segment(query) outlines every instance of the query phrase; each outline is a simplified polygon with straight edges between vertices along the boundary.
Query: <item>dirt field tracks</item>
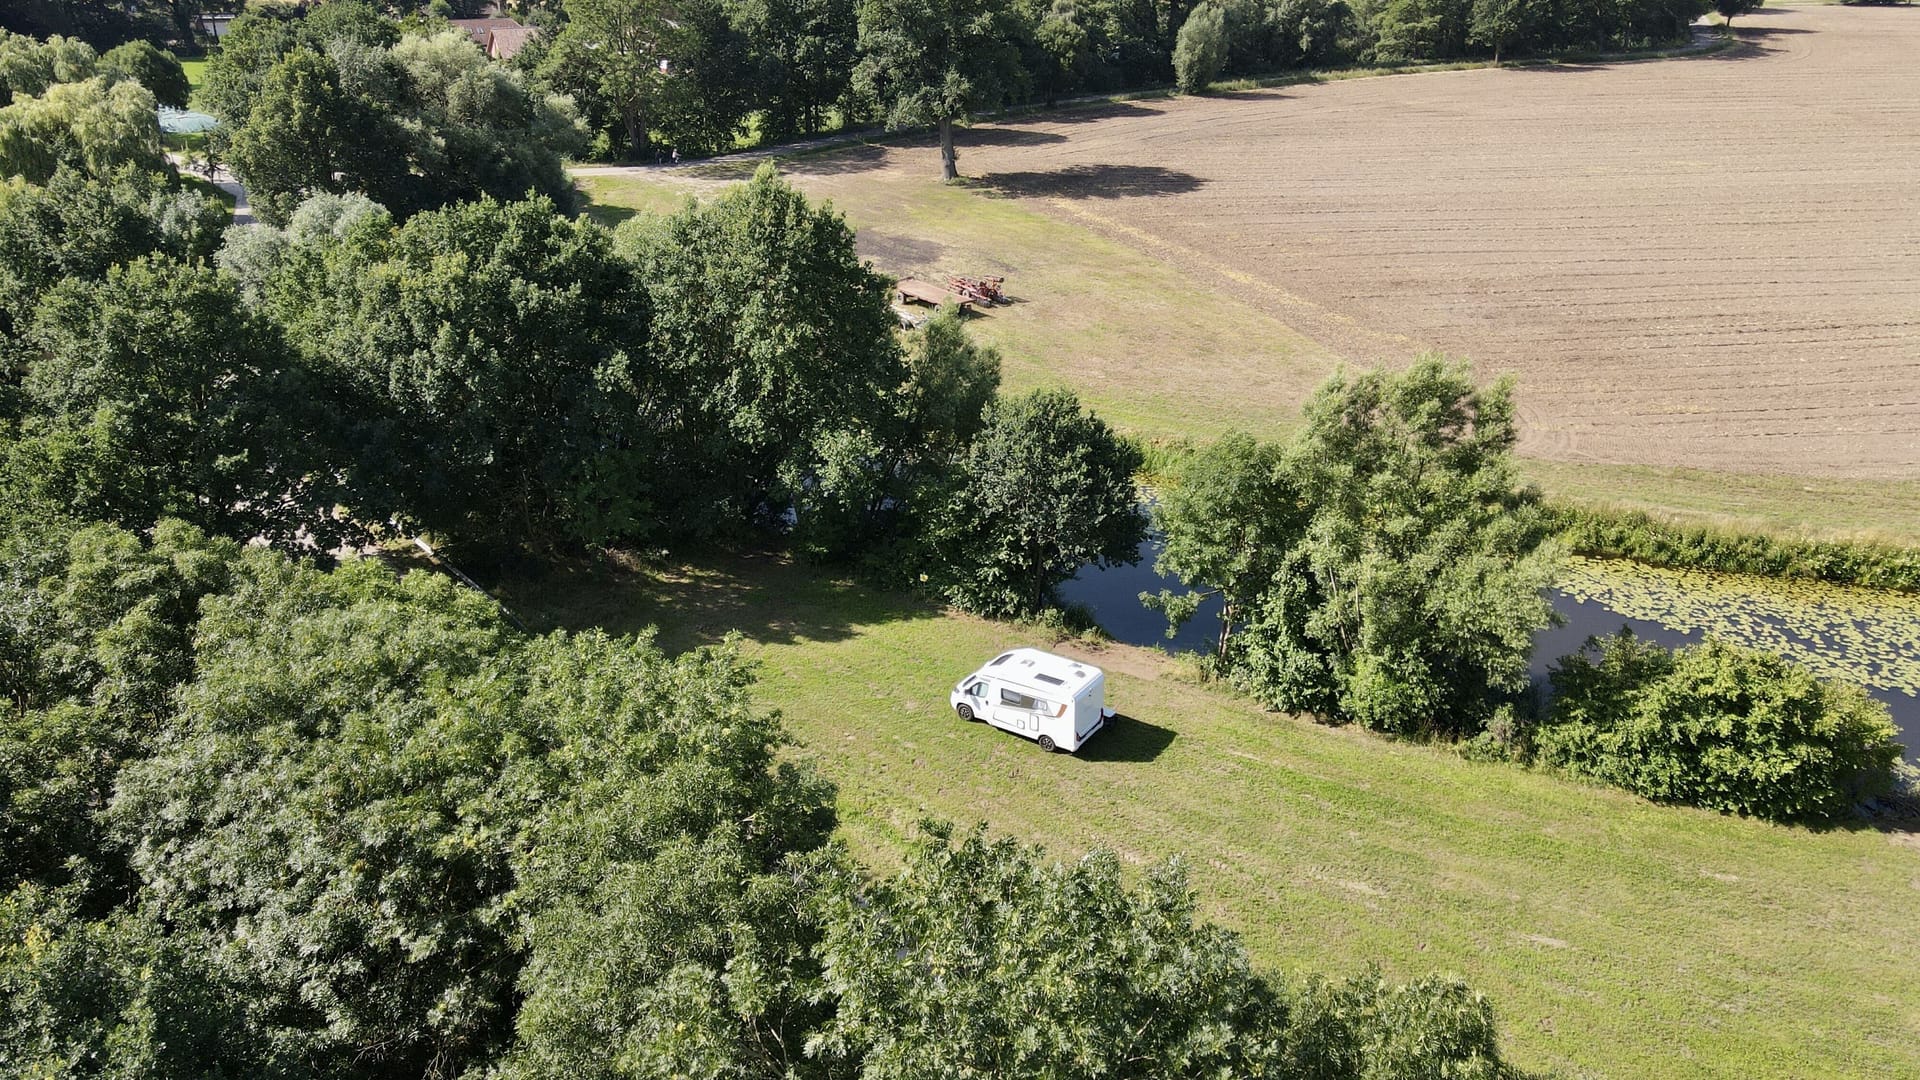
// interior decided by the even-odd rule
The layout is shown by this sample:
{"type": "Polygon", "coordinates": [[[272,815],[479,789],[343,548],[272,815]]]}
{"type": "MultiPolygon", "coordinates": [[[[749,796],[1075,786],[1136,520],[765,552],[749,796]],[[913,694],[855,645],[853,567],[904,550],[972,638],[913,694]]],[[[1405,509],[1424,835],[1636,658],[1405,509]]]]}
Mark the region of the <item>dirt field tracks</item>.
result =
{"type": "MultiPolygon", "coordinates": [[[[1443,349],[1521,378],[1526,453],[1548,459],[1886,479],[1920,475],[1920,7],[1767,9],[1743,19],[1742,44],[1708,56],[1638,63],[1425,74],[1123,105],[974,128],[963,142],[962,169],[979,184],[1177,265],[1264,309],[1339,359],[1401,361],[1420,346],[1443,349]]],[[[808,189],[859,205],[851,189],[930,175],[936,166],[920,145],[793,159],[782,166],[808,189]]],[[[1199,356],[1156,356],[1147,367],[1216,393],[1273,394],[1275,413],[1295,407],[1301,378],[1267,379],[1199,356]]]]}

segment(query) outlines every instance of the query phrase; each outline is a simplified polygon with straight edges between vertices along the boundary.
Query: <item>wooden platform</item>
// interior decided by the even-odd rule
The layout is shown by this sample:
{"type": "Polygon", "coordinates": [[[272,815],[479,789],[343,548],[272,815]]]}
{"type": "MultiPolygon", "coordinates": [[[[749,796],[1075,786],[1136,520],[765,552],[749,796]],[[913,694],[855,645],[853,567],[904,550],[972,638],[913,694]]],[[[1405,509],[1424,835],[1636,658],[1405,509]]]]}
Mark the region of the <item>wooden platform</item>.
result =
{"type": "Polygon", "coordinates": [[[948,288],[916,279],[900,279],[894,288],[901,303],[913,301],[936,307],[952,301],[964,312],[972,310],[974,302],[948,288]]]}

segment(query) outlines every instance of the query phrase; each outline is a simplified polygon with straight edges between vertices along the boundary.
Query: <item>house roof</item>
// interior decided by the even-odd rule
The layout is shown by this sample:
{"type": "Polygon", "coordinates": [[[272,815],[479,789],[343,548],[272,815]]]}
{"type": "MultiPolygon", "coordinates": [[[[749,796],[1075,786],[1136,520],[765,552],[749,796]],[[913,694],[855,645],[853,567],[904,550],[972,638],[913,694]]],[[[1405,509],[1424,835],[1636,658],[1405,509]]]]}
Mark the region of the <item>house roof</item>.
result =
{"type": "Polygon", "coordinates": [[[522,50],[540,32],[538,27],[515,26],[494,29],[490,32],[488,41],[484,46],[489,55],[496,60],[508,60],[522,50]]]}
{"type": "Polygon", "coordinates": [[[485,18],[455,19],[448,21],[451,25],[466,32],[476,44],[486,50],[488,44],[488,39],[491,33],[497,30],[511,28],[518,28],[522,25],[510,18],[489,17],[485,18]]]}

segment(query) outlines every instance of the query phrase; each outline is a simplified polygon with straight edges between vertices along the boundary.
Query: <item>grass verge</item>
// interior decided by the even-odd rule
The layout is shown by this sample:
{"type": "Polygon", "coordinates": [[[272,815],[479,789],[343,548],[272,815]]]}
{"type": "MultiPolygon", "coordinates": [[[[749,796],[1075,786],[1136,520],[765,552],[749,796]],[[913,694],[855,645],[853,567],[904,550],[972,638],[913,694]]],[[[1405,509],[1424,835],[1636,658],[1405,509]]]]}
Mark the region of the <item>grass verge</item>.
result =
{"type": "Polygon", "coordinates": [[[955,680],[1003,647],[1054,642],[1011,626],[954,615],[766,557],[642,571],[605,564],[565,568],[505,585],[506,601],[538,628],[599,626],[622,633],[655,624],[669,649],[697,646],[738,628],[762,669],[760,700],[783,711],[808,758],[840,787],[841,835],[875,865],[892,863],[917,819],[985,820],[997,831],[1044,843],[1063,858],[1102,843],[1136,866],[1179,854],[1191,864],[1208,914],[1241,933],[1261,965],[1339,973],[1373,960],[1397,977],[1451,970],[1493,998],[1515,1063],[1577,1077],[1920,1076],[1920,939],[1910,929],[1920,891],[1920,844],[1913,835],[1861,830],[1818,833],[1649,804],[1624,793],[1262,712],[1245,701],[1193,683],[1160,654],[1115,645],[1092,655],[1110,671],[1109,702],[1125,716],[1077,756],[1045,755],[1016,737],[955,719],[944,696],[955,680]]]}

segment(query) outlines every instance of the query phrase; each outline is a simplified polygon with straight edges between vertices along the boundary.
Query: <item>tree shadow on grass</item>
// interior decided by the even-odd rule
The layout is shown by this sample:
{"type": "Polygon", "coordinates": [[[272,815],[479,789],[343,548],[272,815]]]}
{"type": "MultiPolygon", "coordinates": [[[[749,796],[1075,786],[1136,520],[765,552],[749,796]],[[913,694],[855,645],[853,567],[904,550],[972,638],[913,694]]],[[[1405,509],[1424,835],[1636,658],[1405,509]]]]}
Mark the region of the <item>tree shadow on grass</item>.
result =
{"type": "Polygon", "coordinates": [[[595,223],[607,228],[613,228],[639,214],[639,209],[627,206],[589,202],[585,207],[585,215],[595,223]]]}
{"type": "Polygon", "coordinates": [[[1005,196],[1049,198],[1104,199],[1174,195],[1197,191],[1207,181],[1192,174],[1158,166],[1136,165],[1077,165],[1055,170],[988,174],[978,179],[977,184],[1005,196]]]}
{"type": "Polygon", "coordinates": [[[1053,132],[1041,131],[999,124],[956,129],[954,141],[958,149],[990,147],[1017,147],[1051,145],[1067,142],[1067,136],[1053,132]]]}
{"type": "Polygon", "coordinates": [[[1082,104],[1064,103],[1053,106],[1037,106],[1019,115],[1018,119],[1060,125],[1089,123],[1124,117],[1153,115],[1156,111],[1130,101],[1118,101],[1100,104],[1082,104]]]}
{"type": "Polygon", "coordinates": [[[1122,714],[1114,716],[1101,731],[1075,753],[1076,758],[1091,762],[1124,762],[1143,763],[1155,761],[1177,737],[1173,730],[1122,714]]]}
{"type": "Polygon", "coordinates": [[[622,554],[549,564],[539,572],[519,574],[492,583],[494,593],[535,631],[600,629],[623,635],[657,626],[661,646],[671,654],[718,643],[733,631],[758,644],[791,644],[803,641],[839,641],[852,637],[859,625],[938,617],[940,611],[927,601],[871,588],[774,555],[713,555],[691,562],[649,564],[622,554]]]}
{"type": "Polygon", "coordinates": [[[883,143],[868,142],[778,157],[775,162],[781,173],[791,175],[824,176],[849,175],[877,170],[887,166],[889,146],[883,143]]]}

